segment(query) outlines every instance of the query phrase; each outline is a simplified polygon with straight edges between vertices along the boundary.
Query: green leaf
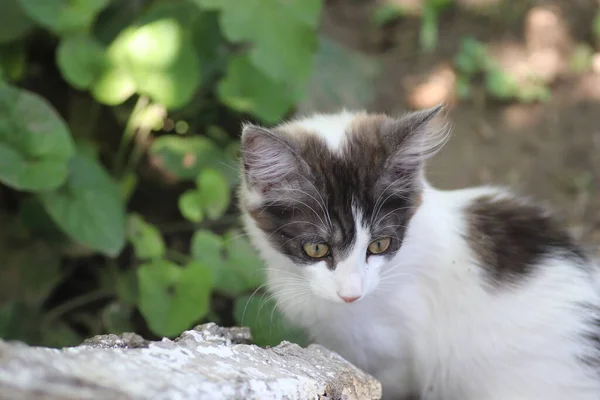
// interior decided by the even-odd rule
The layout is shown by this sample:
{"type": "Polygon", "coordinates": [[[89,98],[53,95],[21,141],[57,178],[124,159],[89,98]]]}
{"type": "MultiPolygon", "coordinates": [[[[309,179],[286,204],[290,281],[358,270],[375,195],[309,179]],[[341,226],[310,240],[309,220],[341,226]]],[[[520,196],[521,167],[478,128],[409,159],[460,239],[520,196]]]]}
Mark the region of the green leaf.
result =
{"type": "Polygon", "coordinates": [[[224,244],[221,237],[207,230],[198,230],[193,234],[191,241],[191,255],[193,259],[200,262],[213,271],[213,275],[216,287],[219,283],[220,270],[224,263],[224,253],[223,255],[224,244]]]}
{"type": "Polygon", "coordinates": [[[118,185],[98,162],[81,154],[77,153],[69,163],[69,175],[66,185],[54,191],[41,194],[42,203],[49,214],[56,224],[76,242],[86,245],[109,256],[115,256],[120,253],[125,243],[125,212],[118,185]]]}
{"type": "Polygon", "coordinates": [[[137,258],[140,259],[157,258],[162,257],[165,253],[166,248],[160,231],[153,225],[147,222],[138,214],[131,214],[128,219],[127,234],[129,240],[132,244],[137,258]]]}
{"type": "Polygon", "coordinates": [[[107,105],[114,106],[121,104],[133,95],[136,90],[136,86],[134,80],[124,68],[117,65],[109,64],[94,82],[91,88],[91,91],[95,99],[99,102],[107,105]]]}
{"type": "Polygon", "coordinates": [[[250,243],[237,231],[231,231],[223,238],[205,230],[199,230],[193,235],[191,243],[191,254],[193,259],[210,268],[213,274],[215,289],[231,297],[235,297],[239,295],[255,289],[263,283],[264,277],[262,273],[264,264],[250,243]]]}
{"type": "Polygon", "coordinates": [[[378,6],[373,14],[372,21],[375,26],[380,27],[385,25],[396,20],[401,17],[406,13],[403,8],[397,5],[393,4],[389,4],[385,3],[384,5],[378,6]]]}
{"type": "Polygon", "coordinates": [[[0,83],[0,182],[18,190],[39,191],[54,189],[59,186],[65,181],[67,174],[67,164],[74,152],[74,145],[67,126],[63,120],[46,100],[36,94],[0,83]]]}
{"type": "Polygon", "coordinates": [[[110,0],[19,0],[20,5],[28,16],[34,21],[58,34],[63,34],[75,32],[83,32],[88,30],[94,21],[97,14],[109,4],[110,0]]]}
{"type": "Polygon", "coordinates": [[[95,39],[86,35],[74,35],[61,40],[57,52],[57,63],[62,74],[66,81],[78,89],[86,89],[101,75],[105,65],[103,46],[95,39]]]}
{"type": "Polygon", "coordinates": [[[185,218],[192,222],[199,223],[204,219],[204,213],[202,207],[202,202],[198,191],[194,190],[188,190],[182,194],[179,198],[178,202],[178,206],[181,213],[185,218]]]}
{"type": "Polygon", "coordinates": [[[222,158],[222,153],[218,147],[208,138],[196,136],[192,137],[183,137],[171,135],[166,135],[158,138],[153,142],[150,151],[154,164],[166,169],[170,173],[181,179],[195,179],[203,168],[219,165],[222,158]]]}
{"type": "Polygon", "coordinates": [[[2,70],[6,79],[12,81],[18,81],[22,79],[25,74],[27,66],[26,61],[26,53],[25,44],[21,42],[14,42],[0,45],[0,70],[2,70]]]}
{"type": "Polygon", "coordinates": [[[320,17],[322,0],[245,0],[242,4],[237,0],[194,0],[200,7],[213,10],[217,9],[221,11],[220,18],[220,23],[224,36],[233,42],[251,42],[250,58],[253,65],[270,78],[281,81],[308,78],[312,64],[312,56],[317,46],[316,32],[320,17]]]}
{"type": "Polygon", "coordinates": [[[205,169],[199,175],[196,182],[198,189],[198,196],[206,215],[210,219],[217,219],[221,217],[227,209],[231,200],[230,195],[229,184],[226,178],[218,171],[211,169],[205,169]]]}
{"type": "Polygon", "coordinates": [[[420,36],[420,45],[423,52],[428,53],[432,51],[436,48],[438,40],[438,11],[431,1],[425,1],[423,12],[421,19],[420,36]]]}
{"type": "Polygon", "coordinates": [[[490,63],[488,54],[485,45],[472,37],[467,37],[462,40],[460,49],[454,61],[459,71],[465,74],[471,75],[488,69],[490,63]]]}
{"type": "Polygon", "coordinates": [[[495,70],[488,72],[485,77],[485,86],[487,91],[494,97],[503,100],[507,100],[514,97],[518,94],[519,88],[514,79],[509,75],[499,69],[495,69],[495,70]]]}
{"type": "Polygon", "coordinates": [[[27,34],[33,27],[33,22],[29,19],[20,5],[18,0],[2,0],[0,3],[0,43],[11,42],[21,38],[27,34]]]}
{"type": "Polygon", "coordinates": [[[211,271],[198,262],[193,262],[183,268],[164,260],[158,260],[142,265],[138,270],[139,294],[139,309],[146,320],[151,330],[158,335],[173,336],[180,334],[184,330],[190,328],[193,323],[199,321],[208,313],[212,283],[211,271]]]}
{"type": "Polygon", "coordinates": [[[218,83],[218,94],[221,101],[228,106],[238,111],[250,113],[267,123],[276,123],[289,111],[296,102],[296,98],[289,89],[285,87],[282,83],[276,82],[254,67],[246,56],[239,55],[232,58],[226,72],[226,76],[218,83]]]}
{"type": "Polygon", "coordinates": [[[114,69],[121,72],[116,75],[128,75],[135,86],[138,93],[148,95],[156,102],[170,109],[182,107],[190,101],[200,84],[201,66],[191,39],[192,35],[191,26],[200,15],[199,10],[188,3],[163,3],[151,8],[137,23],[121,32],[110,46],[107,52],[110,66],[107,73],[115,73],[114,69]]]}
{"type": "Polygon", "coordinates": [[[308,114],[318,112],[337,112],[340,108],[359,109],[364,109],[369,107],[373,100],[381,68],[381,62],[375,58],[355,51],[324,36],[320,40],[319,49],[316,56],[314,70],[307,87],[308,94],[297,107],[297,113],[308,114]]]}
{"type": "Polygon", "coordinates": [[[264,301],[263,296],[244,296],[236,299],[234,309],[234,315],[238,325],[250,327],[254,343],[260,346],[276,346],[285,340],[291,342],[304,346],[309,344],[308,339],[300,329],[294,328],[287,322],[277,309],[275,301],[271,300],[264,301]]]}

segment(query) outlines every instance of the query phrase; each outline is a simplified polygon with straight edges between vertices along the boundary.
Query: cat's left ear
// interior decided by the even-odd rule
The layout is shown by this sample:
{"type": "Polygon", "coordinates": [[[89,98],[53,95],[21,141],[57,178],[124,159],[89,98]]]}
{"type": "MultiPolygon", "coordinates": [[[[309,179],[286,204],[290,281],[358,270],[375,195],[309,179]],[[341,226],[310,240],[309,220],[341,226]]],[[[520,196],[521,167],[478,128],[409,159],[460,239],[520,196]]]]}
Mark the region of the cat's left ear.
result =
{"type": "Polygon", "coordinates": [[[441,116],[446,107],[443,103],[432,108],[409,113],[407,115],[387,121],[382,128],[384,138],[394,150],[390,162],[398,167],[403,166],[408,168],[420,166],[425,160],[431,157],[441,149],[448,139],[450,130],[449,125],[441,116]]]}

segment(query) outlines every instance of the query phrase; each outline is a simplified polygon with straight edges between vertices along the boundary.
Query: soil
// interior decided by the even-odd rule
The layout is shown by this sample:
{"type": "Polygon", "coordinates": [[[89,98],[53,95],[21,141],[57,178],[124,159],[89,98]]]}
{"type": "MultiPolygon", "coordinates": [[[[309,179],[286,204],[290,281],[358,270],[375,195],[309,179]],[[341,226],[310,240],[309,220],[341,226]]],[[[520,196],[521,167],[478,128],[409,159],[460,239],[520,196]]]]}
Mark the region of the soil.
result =
{"type": "Polygon", "coordinates": [[[420,92],[427,94],[426,84],[434,77],[453,75],[452,63],[463,37],[471,35],[497,49],[499,53],[525,53],[538,43],[559,32],[563,37],[554,40],[571,46],[575,43],[587,43],[593,46],[591,27],[598,3],[586,0],[542,1],[514,1],[498,3],[485,13],[472,9],[475,0],[464,0],[443,13],[439,25],[439,40],[436,50],[430,54],[423,54],[418,47],[419,19],[405,17],[385,28],[375,28],[371,21],[377,3],[373,1],[330,0],[326,3],[323,30],[325,34],[353,49],[377,58],[383,63],[383,69],[370,110],[391,113],[400,113],[407,109],[433,105],[440,99],[450,104],[447,117],[452,125],[452,137],[446,146],[429,165],[429,178],[439,188],[450,189],[483,184],[507,185],[521,193],[547,203],[563,215],[577,237],[600,252],[600,72],[589,71],[580,73],[570,71],[555,73],[551,81],[552,96],[550,101],[536,104],[500,103],[484,99],[456,101],[450,92],[439,97],[444,90],[429,90],[430,101],[418,99],[420,92]],[[535,37],[531,27],[535,11],[549,9],[556,13],[558,26],[535,37]]]}

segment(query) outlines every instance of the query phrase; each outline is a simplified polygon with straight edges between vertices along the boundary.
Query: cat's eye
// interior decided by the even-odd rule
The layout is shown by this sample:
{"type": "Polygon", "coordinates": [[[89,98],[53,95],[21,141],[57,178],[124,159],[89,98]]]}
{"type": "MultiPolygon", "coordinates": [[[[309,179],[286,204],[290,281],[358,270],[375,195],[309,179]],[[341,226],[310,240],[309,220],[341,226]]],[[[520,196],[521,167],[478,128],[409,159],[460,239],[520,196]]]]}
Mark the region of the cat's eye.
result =
{"type": "Polygon", "coordinates": [[[369,244],[368,249],[368,253],[378,255],[376,254],[381,254],[388,250],[391,243],[391,238],[378,238],[380,239],[375,240],[369,244]]]}
{"type": "Polygon", "coordinates": [[[329,254],[329,246],[324,243],[308,243],[304,244],[303,248],[305,252],[309,257],[317,259],[325,257],[329,254]]]}

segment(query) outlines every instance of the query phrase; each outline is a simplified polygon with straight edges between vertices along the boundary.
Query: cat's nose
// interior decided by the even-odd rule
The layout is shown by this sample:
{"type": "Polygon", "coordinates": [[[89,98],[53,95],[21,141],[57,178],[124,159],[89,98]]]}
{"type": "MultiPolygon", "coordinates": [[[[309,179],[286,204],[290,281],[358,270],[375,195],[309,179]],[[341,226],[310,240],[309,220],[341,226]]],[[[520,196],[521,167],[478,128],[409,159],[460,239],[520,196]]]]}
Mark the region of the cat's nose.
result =
{"type": "Polygon", "coordinates": [[[340,295],[340,297],[343,301],[347,303],[351,303],[359,299],[361,297],[359,296],[344,296],[340,295]]]}

